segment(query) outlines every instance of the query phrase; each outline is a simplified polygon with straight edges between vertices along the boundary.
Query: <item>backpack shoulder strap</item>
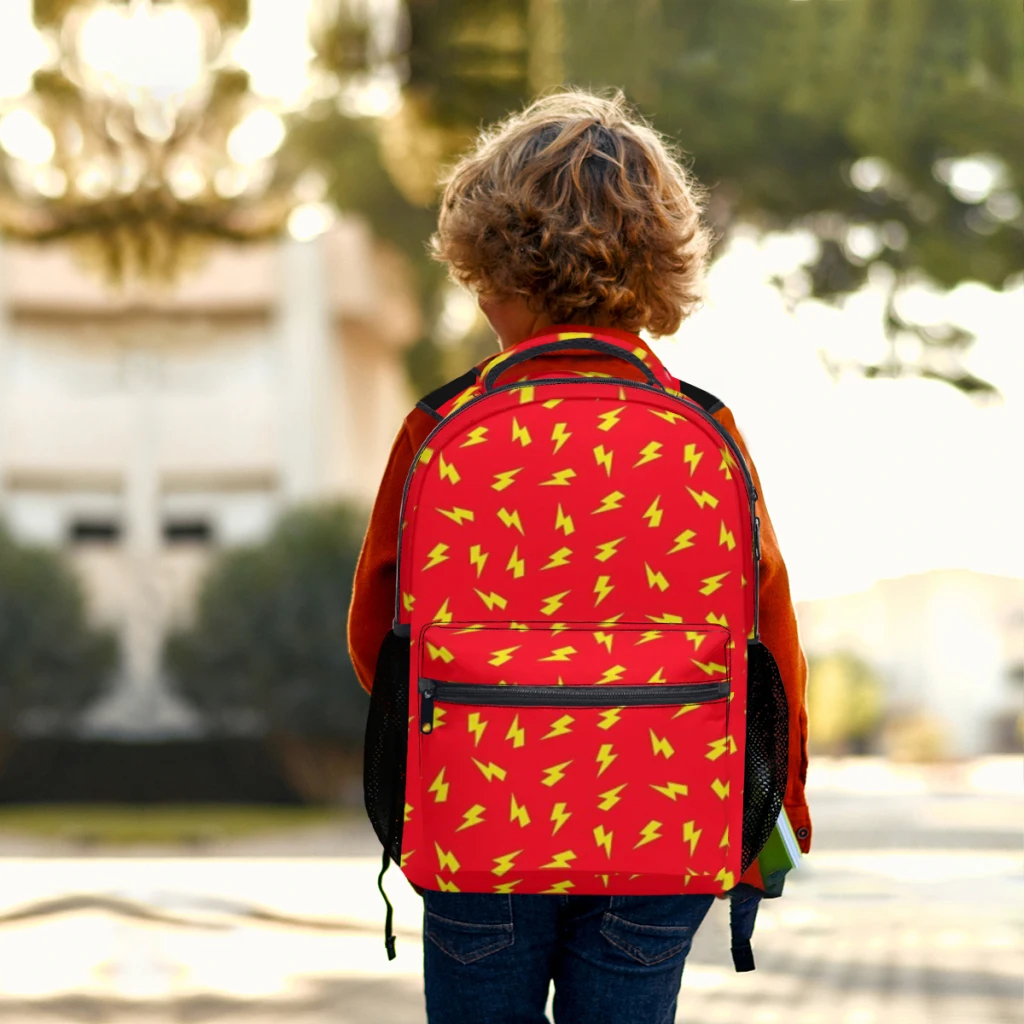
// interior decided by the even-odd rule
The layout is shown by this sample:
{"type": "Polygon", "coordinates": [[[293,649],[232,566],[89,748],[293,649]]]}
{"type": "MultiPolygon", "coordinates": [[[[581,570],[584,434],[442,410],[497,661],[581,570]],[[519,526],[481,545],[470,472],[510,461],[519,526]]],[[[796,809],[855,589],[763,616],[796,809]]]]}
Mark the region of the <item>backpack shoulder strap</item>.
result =
{"type": "Polygon", "coordinates": [[[448,382],[422,398],[416,403],[416,407],[429,414],[434,420],[441,421],[444,417],[439,409],[461,392],[476,384],[479,379],[479,371],[474,367],[462,375],[448,382]]]}
{"type": "Polygon", "coordinates": [[[713,414],[724,407],[724,403],[714,395],[694,385],[680,379],[678,383],[679,391],[684,395],[699,405],[709,414],[713,414]]]}

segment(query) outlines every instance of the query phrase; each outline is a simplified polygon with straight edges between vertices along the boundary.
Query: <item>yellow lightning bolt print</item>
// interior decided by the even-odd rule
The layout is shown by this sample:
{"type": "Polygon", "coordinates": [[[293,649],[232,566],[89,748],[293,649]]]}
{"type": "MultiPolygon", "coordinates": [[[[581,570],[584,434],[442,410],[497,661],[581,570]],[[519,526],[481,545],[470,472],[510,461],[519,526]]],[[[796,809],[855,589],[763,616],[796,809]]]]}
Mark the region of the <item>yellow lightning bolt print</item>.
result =
{"type": "Polygon", "coordinates": [[[703,490],[699,493],[690,487],[686,487],[688,492],[697,504],[699,508],[703,508],[708,505],[713,508],[717,507],[718,499],[707,491],[703,490]]]}
{"type": "Polygon", "coordinates": [[[567,821],[571,816],[571,812],[566,811],[566,802],[558,802],[553,805],[550,818],[549,820],[555,824],[552,832],[553,837],[567,821]]]}
{"type": "Polygon", "coordinates": [[[406,802],[404,806],[404,822],[408,823],[411,819],[411,814],[414,809],[414,806],[406,802]]]}
{"type": "Polygon", "coordinates": [[[620,794],[627,784],[625,783],[614,788],[599,794],[598,795],[602,798],[598,805],[598,809],[604,811],[612,809],[622,798],[620,794]]]}
{"type": "Polygon", "coordinates": [[[736,462],[727,448],[720,448],[719,451],[722,456],[722,460],[718,468],[719,470],[724,472],[725,479],[730,480],[733,478],[730,470],[736,466],[736,462]]]}
{"type": "MultiPolygon", "coordinates": [[[[553,454],[557,454],[561,447],[571,438],[572,433],[567,430],[567,422],[559,422],[554,425],[551,435],[551,440],[555,442],[553,454]]],[[[547,403],[543,404],[547,407],[547,403]]]]}
{"type": "Polygon", "coordinates": [[[675,802],[678,796],[684,796],[688,795],[688,786],[683,784],[672,781],[668,781],[665,786],[661,786],[654,784],[650,784],[653,789],[675,802]]]}
{"type": "Polygon", "coordinates": [[[701,579],[701,581],[704,585],[699,591],[702,595],[707,596],[711,595],[721,588],[722,582],[729,574],[728,570],[727,572],[701,579]]]}
{"type": "Polygon", "coordinates": [[[664,666],[660,666],[655,672],[647,681],[650,684],[663,684],[669,681],[664,677],[663,672],[664,666]]]}
{"type": "Polygon", "coordinates": [[[467,722],[467,730],[475,736],[474,746],[478,746],[488,722],[485,720],[481,720],[480,712],[473,712],[469,714],[467,722]]]}
{"type": "Polygon", "coordinates": [[[470,564],[476,569],[476,573],[478,580],[482,573],[489,555],[487,552],[483,552],[480,545],[472,545],[470,548],[470,564]]]}
{"type": "Polygon", "coordinates": [[[722,884],[723,891],[728,891],[734,887],[735,881],[733,873],[721,868],[714,879],[722,884]]]}
{"type": "Polygon", "coordinates": [[[521,467],[505,471],[494,474],[494,483],[491,484],[491,488],[499,492],[503,491],[512,485],[515,481],[516,476],[521,472],[524,467],[521,467]]]}
{"type": "Polygon", "coordinates": [[[598,418],[600,422],[598,429],[606,432],[609,431],[620,422],[621,415],[625,410],[625,405],[616,409],[607,412],[599,414],[598,418]]]}
{"type": "Polygon", "coordinates": [[[673,425],[679,422],[687,422],[686,417],[676,412],[668,410],[662,410],[648,409],[652,414],[660,418],[673,425]]]}
{"type": "Polygon", "coordinates": [[[593,605],[596,607],[611,593],[614,588],[609,582],[611,577],[606,575],[597,576],[593,591],[598,596],[593,605]]]}
{"type": "Polygon", "coordinates": [[[567,468],[553,472],[551,478],[540,483],[540,486],[571,486],[570,481],[577,475],[574,469],[567,468]]]}
{"type": "Polygon", "coordinates": [[[684,464],[688,465],[690,471],[689,475],[692,478],[703,456],[703,452],[697,451],[696,445],[691,443],[686,445],[684,449],[684,464]]]}
{"type": "Polygon", "coordinates": [[[682,616],[674,613],[664,613],[659,616],[649,615],[645,616],[652,621],[661,624],[680,624],[684,621],[682,616]]]}
{"type": "Polygon", "coordinates": [[[444,456],[442,453],[439,458],[439,474],[441,478],[447,480],[453,485],[457,484],[461,478],[455,466],[445,460],[444,456]]]}
{"type": "Polygon", "coordinates": [[[720,527],[719,546],[725,545],[730,552],[736,547],[736,543],[733,532],[728,530],[724,521],[722,521],[720,527]]]}
{"type": "Polygon", "coordinates": [[[706,622],[713,625],[717,625],[728,628],[728,622],[725,615],[717,615],[713,613],[709,613],[706,617],[706,622]]]}
{"type": "Polygon", "coordinates": [[[553,859],[548,863],[541,865],[541,868],[550,868],[555,869],[571,867],[571,861],[576,859],[577,855],[571,850],[567,850],[554,854],[553,859]]]}
{"type": "Polygon", "coordinates": [[[449,550],[449,545],[442,543],[438,543],[428,554],[428,561],[424,567],[425,571],[449,559],[449,557],[445,552],[449,550]]]}
{"type": "Polygon", "coordinates": [[[403,609],[407,612],[412,612],[415,600],[415,596],[404,592],[402,594],[402,599],[403,609]]]}
{"type": "Polygon", "coordinates": [[[723,783],[717,776],[714,781],[710,784],[713,791],[720,800],[724,800],[730,796],[730,782],[727,781],[723,783]]]}
{"type": "Polygon", "coordinates": [[[685,635],[685,639],[693,643],[695,652],[698,651],[701,645],[706,637],[705,633],[693,631],[686,631],[685,635]]]}
{"type": "Polygon", "coordinates": [[[713,661],[709,662],[701,662],[694,658],[691,658],[691,662],[708,676],[718,674],[724,673],[728,670],[726,666],[713,661]]]}
{"type": "Polygon", "coordinates": [[[601,543],[597,545],[597,552],[594,556],[596,560],[603,562],[607,561],[617,553],[618,546],[626,538],[620,537],[613,540],[601,543]]]}
{"type": "Polygon", "coordinates": [[[550,555],[548,563],[542,567],[542,571],[558,567],[561,567],[569,564],[569,557],[572,553],[571,549],[567,547],[561,547],[550,555]]]}
{"type": "Polygon", "coordinates": [[[618,509],[621,507],[621,503],[625,496],[622,492],[616,490],[603,498],[600,506],[591,513],[596,514],[618,509]]]}
{"type": "Polygon", "coordinates": [[[683,824],[683,841],[690,843],[690,853],[692,857],[694,853],[703,830],[695,828],[695,821],[691,820],[683,824]]]}
{"type": "Polygon", "coordinates": [[[446,802],[450,784],[444,781],[445,768],[442,768],[427,791],[435,794],[434,799],[436,803],[446,802]]]}
{"type": "Polygon", "coordinates": [[[443,708],[438,705],[435,705],[432,725],[432,729],[434,730],[445,725],[444,718],[447,713],[446,709],[443,708]]]}
{"type": "Polygon", "coordinates": [[[615,634],[613,633],[601,631],[594,632],[594,637],[597,643],[604,645],[608,653],[612,653],[613,642],[615,634]]]}
{"type": "Polygon", "coordinates": [[[599,445],[593,448],[593,453],[597,464],[605,469],[607,477],[610,477],[612,472],[612,464],[614,452],[610,451],[606,452],[603,445],[599,445]]]}
{"type": "Polygon", "coordinates": [[[575,719],[571,715],[565,714],[551,723],[550,731],[541,738],[547,739],[567,734],[571,732],[571,726],[575,719]]]}
{"type": "Polygon", "coordinates": [[[639,453],[641,457],[633,464],[633,468],[639,467],[657,459],[661,458],[660,450],[663,446],[661,442],[653,441],[645,446],[639,453]]]}
{"type": "Polygon", "coordinates": [[[460,865],[453,852],[445,852],[440,845],[435,842],[435,848],[437,856],[439,868],[441,870],[447,870],[454,874],[459,870],[460,865]]]}
{"type": "Polygon", "coordinates": [[[657,587],[662,593],[669,588],[670,583],[661,571],[655,572],[645,561],[645,568],[648,586],[651,588],[657,587]]]}
{"type": "MultiPolygon", "coordinates": [[[[521,849],[492,859],[495,867],[491,869],[491,873],[501,878],[510,871],[514,866],[515,858],[519,856],[523,851],[521,849]]],[[[519,883],[510,883],[514,885],[519,883]]]]}
{"type": "Polygon", "coordinates": [[[608,730],[620,720],[622,711],[625,709],[621,707],[619,708],[613,708],[600,712],[599,716],[601,720],[598,724],[598,728],[604,730],[608,730]]]}
{"type": "Polygon", "coordinates": [[[512,425],[512,440],[517,441],[524,447],[528,446],[532,440],[528,429],[519,425],[517,419],[513,416],[512,425]]]}
{"type": "Polygon", "coordinates": [[[598,847],[603,847],[608,858],[611,859],[611,851],[613,836],[613,832],[605,830],[603,825],[598,825],[593,831],[595,841],[598,847]]]}
{"type": "Polygon", "coordinates": [[[562,607],[564,603],[564,599],[571,591],[567,590],[557,594],[553,595],[543,599],[543,604],[541,610],[542,614],[548,616],[552,615],[562,607]]]}
{"type": "Polygon", "coordinates": [[[472,827],[484,821],[482,814],[486,809],[483,805],[473,804],[463,815],[463,823],[457,827],[456,832],[472,827]]]}
{"type": "Polygon", "coordinates": [[[535,395],[535,387],[531,386],[527,387],[520,388],[520,404],[523,405],[534,401],[535,395]]]}
{"type": "Polygon", "coordinates": [[[514,794],[511,794],[510,815],[509,820],[517,822],[521,828],[525,828],[530,822],[529,812],[526,807],[518,803],[514,794]]]}
{"type": "Polygon", "coordinates": [[[660,496],[659,494],[644,513],[642,518],[649,520],[648,525],[651,528],[656,528],[660,526],[662,520],[663,512],[659,507],[660,496]]]}
{"type": "Polygon", "coordinates": [[[578,653],[574,647],[570,646],[566,646],[553,649],[550,655],[537,660],[543,662],[564,662],[569,661],[574,654],[578,653]]]}
{"type": "Polygon", "coordinates": [[[487,663],[494,666],[501,666],[511,660],[514,652],[520,649],[521,645],[518,645],[506,648],[489,652],[492,656],[487,663]]]}
{"type": "Polygon", "coordinates": [[[524,533],[523,528],[518,510],[514,510],[509,513],[504,507],[498,510],[497,515],[500,521],[507,527],[515,528],[522,536],[524,533]]]}
{"type": "Polygon", "coordinates": [[[444,879],[439,875],[435,875],[436,883],[439,891],[446,892],[459,892],[461,891],[455,883],[449,880],[444,879]]]}
{"type": "Polygon", "coordinates": [[[504,782],[507,774],[506,770],[497,765],[493,761],[485,765],[472,757],[473,762],[478,768],[489,783],[495,777],[504,782]]]}
{"type": "Polygon", "coordinates": [[[513,741],[513,748],[521,748],[525,743],[525,729],[519,725],[519,715],[516,714],[504,739],[513,741]]]}
{"type": "Polygon", "coordinates": [[[541,780],[543,785],[551,787],[558,783],[561,779],[565,777],[565,769],[573,762],[570,760],[543,770],[545,777],[541,780]]]}
{"type": "Polygon", "coordinates": [[[693,540],[696,536],[696,532],[692,530],[684,530],[674,538],[674,546],[666,553],[671,554],[690,548],[694,546],[693,540]]]}
{"type": "Polygon", "coordinates": [[[643,631],[640,639],[635,642],[634,646],[640,645],[660,639],[664,634],[660,631],[654,630],[643,631]]]}
{"type": "Polygon", "coordinates": [[[447,597],[440,607],[434,614],[431,621],[445,623],[451,623],[453,616],[449,608],[449,600],[447,597]]]}
{"type": "Polygon", "coordinates": [[[470,522],[474,521],[474,511],[457,507],[453,507],[451,510],[447,510],[439,508],[436,509],[439,513],[450,519],[460,526],[465,522],[470,522]]]}
{"type": "Polygon", "coordinates": [[[416,851],[414,850],[409,850],[401,854],[400,862],[400,866],[403,870],[406,867],[408,862],[411,857],[416,851]]]}
{"type": "Polygon", "coordinates": [[[555,527],[556,530],[562,529],[566,538],[573,533],[575,529],[571,515],[566,515],[563,510],[562,506],[559,502],[557,509],[555,527]]]}
{"type": "Polygon", "coordinates": [[[496,894],[513,894],[516,886],[522,883],[523,879],[519,879],[503,883],[496,884],[493,888],[493,892],[496,894]]]}
{"type": "Polygon", "coordinates": [[[696,704],[689,704],[681,707],[672,717],[675,718],[681,717],[686,714],[696,710],[702,705],[696,704]]]}
{"type": "Polygon", "coordinates": [[[727,753],[731,754],[736,752],[737,748],[733,737],[730,735],[723,738],[714,740],[708,743],[709,751],[705,756],[709,761],[714,761],[727,753]]]}
{"type": "Polygon", "coordinates": [[[427,641],[427,650],[431,660],[441,660],[446,664],[450,663],[454,659],[454,655],[445,647],[437,647],[427,641]]]}
{"type": "Polygon", "coordinates": [[[516,579],[521,578],[525,573],[525,559],[520,558],[518,552],[518,546],[515,545],[506,566],[506,571],[511,571],[516,579]]]}
{"type": "Polygon", "coordinates": [[[549,410],[554,408],[558,406],[564,399],[550,399],[542,403],[542,407],[549,410]]]}
{"type": "Polygon", "coordinates": [[[626,670],[626,666],[620,665],[615,665],[605,670],[600,678],[596,681],[595,685],[601,685],[613,682],[617,682],[621,680],[623,674],[626,670]]]}
{"type": "Polygon", "coordinates": [[[641,847],[662,837],[662,834],[658,831],[663,824],[659,821],[651,819],[640,832],[641,839],[634,845],[634,849],[641,847]]]}
{"type": "Polygon", "coordinates": [[[493,591],[486,595],[474,587],[474,591],[489,610],[492,610],[496,606],[503,611],[507,605],[507,601],[505,598],[493,591]]]}
{"type": "Polygon", "coordinates": [[[468,432],[468,439],[459,446],[463,448],[478,445],[486,442],[489,428],[485,427],[476,427],[468,432]]]}
{"type": "Polygon", "coordinates": [[[425,465],[429,464],[433,456],[434,452],[432,448],[426,446],[421,453],[419,459],[419,463],[425,465]]]}
{"type": "Polygon", "coordinates": [[[560,895],[567,894],[569,890],[575,887],[571,880],[565,880],[553,884],[549,889],[543,890],[541,894],[560,895]]]}
{"type": "Polygon", "coordinates": [[[601,766],[597,773],[599,778],[619,755],[612,753],[613,745],[609,743],[601,745],[595,759],[597,763],[601,766]]]}
{"type": "Polygon", "coordinates": [[[675,753],[674,749],[667,738],[659,738],[652,729],[649,729],[653,755],[662,754],[666,759],[670,759],[675,753]]]}

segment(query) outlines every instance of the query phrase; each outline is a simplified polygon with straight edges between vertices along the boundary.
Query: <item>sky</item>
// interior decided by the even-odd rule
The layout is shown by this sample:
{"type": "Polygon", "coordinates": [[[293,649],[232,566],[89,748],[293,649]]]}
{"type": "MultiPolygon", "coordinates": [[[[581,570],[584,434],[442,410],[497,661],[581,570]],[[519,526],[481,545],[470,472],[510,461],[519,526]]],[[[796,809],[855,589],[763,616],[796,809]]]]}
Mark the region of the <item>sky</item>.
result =
{"type": "Polygon", "coordinates": [[[806,241],[795,234],[758,237],[741,231],[709,273],[707,306],[684,324],[676,338],[655,342],[655,349],[675,374],[718,395],[732,410],[759,472],[766,503],[790,574],[794,600],[809,600],[864,590],[877,580],[942,568],[959,568],[1024,578],[1024,545],[1019,538],[1024,494],[1021,449],[1024,432],[1024,287],[998,293],[972,282],[944,296],[923,291],[914,297],[914,311],[929,319],[945,316],[978,333],[967,367],[995,384],[1004,395],[1001,403],[981,408],[947,384],[921,380],[867,380],[850,373],[833,382],[818,353],[823,349],[840,356],[872,359],[881,354],[882,291],[871,287],[851,298],[843,310],[807,301],[791,316],[768,277],[792,269],[806,252],[806,241]]]}

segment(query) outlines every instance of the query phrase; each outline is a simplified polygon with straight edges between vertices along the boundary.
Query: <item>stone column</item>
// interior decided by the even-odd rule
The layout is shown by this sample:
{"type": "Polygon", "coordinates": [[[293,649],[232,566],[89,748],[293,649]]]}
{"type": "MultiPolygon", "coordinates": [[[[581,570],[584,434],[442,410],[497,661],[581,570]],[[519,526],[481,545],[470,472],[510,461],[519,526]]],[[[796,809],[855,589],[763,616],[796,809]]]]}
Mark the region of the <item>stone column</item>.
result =
{"type": "Polygon", "coordinates": [[[286,503],[292,505],[314,500],[323,494],[327,432],[329,428],[328,402],[333,320],[329,299],[324,241],[322,237],[309,241],[286,240],[280,247],[280,289],[278,301],[278,333],[281,357],[281,492],[286,503]]]}

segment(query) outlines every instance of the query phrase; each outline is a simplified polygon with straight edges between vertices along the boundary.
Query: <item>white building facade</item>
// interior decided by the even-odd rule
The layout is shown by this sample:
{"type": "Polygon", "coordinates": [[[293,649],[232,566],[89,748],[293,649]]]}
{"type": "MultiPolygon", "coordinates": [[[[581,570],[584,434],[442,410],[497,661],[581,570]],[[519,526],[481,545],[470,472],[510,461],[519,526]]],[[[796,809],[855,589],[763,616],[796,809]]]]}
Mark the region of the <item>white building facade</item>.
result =
{"type": "Polygon", "coordinates": [[[88,716],[87,731],[101,735],[162,736],[191,732],[199,726],[189,710],[172,697],[161,676],[160,651],[167,628],[187,615],[204,570],[219,547],[260,542],[290,505],[332,499],[370,503],[396,429],[411,404],[401,353],[420,334],[419,314],[401,257],[379,245],[358,220],[343,220],[319,239],[246,248],[222,247],[170,291],[109,290],[61,249],[8,245],[0,251],[0,515],[16,539],[66,550],[82,575],[95,619],[115,626],[123,637],[124,665],[113,695],[88,716]]]}

